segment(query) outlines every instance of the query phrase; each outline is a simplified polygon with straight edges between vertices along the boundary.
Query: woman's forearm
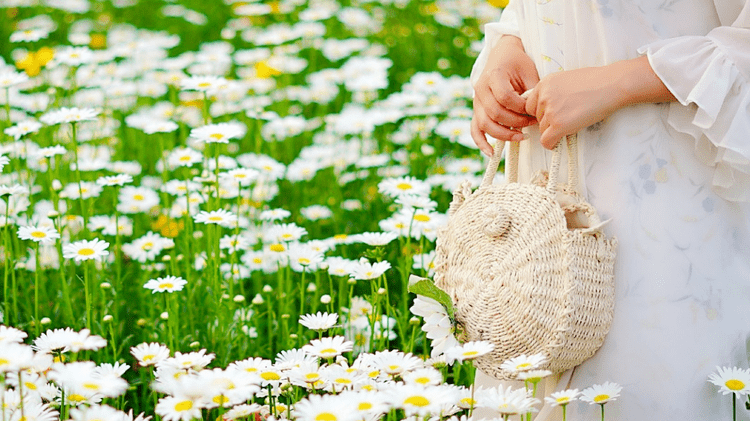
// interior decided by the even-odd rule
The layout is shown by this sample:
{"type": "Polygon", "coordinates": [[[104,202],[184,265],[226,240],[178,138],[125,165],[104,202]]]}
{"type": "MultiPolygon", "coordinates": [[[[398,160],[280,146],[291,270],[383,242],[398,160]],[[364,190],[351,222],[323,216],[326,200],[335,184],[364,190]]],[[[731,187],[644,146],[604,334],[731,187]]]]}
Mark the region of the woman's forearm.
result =
{"type": "Polygon", "coordinates": [[[637,58],[614,63],[605,67],[608,72],[616,83],[618,90],[620,107],[643,103],[651,103],[675,101],[676,99],[653,70],[646,56],[642,56],[637,58]]]}

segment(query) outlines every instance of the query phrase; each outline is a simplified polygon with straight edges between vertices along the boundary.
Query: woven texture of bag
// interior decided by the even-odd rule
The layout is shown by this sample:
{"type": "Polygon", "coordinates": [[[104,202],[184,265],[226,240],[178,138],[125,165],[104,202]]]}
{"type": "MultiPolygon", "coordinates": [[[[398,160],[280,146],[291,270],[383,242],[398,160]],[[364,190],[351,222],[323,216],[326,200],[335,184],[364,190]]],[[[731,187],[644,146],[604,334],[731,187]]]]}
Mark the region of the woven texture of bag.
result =
{"type": "Polygon", "coordinates": [[[480,187],[474,192],[466,183],[456,190],[450,207],[448,225],[437,233],[435,284],[451,295],[456,311],[456,320],[463,328],[467,340],[487,340],[495,344],[494,351],[474,361],[475,365],[486,373],[502,380],[514,379],[514,374],[501,369],[502,362],[520,355],[542,354],[547,358],[543,368],[556,373],[572,368],[592,356],[601,345],[612,321],[614,306],[614,263],[617,240],[605,238],[600,220],[593,207],[577,193],[577,138],[568,136],[568,185],[557,184],[561,158],[561,144],[554,152],[549,174],[539,174],[531,184],[518,184],[518,142],[511,142],[506,171],[508,182],[502,185],[492,184],[500,160],[501,146],[496,147],[480,187]]]}

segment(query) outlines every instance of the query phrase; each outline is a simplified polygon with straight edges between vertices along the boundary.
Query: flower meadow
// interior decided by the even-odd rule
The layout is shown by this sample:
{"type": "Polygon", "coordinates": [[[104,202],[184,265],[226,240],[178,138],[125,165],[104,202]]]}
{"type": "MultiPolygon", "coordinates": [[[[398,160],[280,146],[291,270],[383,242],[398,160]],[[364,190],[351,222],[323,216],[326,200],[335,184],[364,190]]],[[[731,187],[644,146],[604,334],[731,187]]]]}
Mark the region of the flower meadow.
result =
{"type": "MultiPolygon", "coordinates": [[[[0,30],[0,172],[0,251],[2,284],[0,310],[0,415],[2,421],[63,420],[235,420],[280,419],[338,421],[417,419],[468,419],[476,408],[494,409],[500,419],[527,419],[544,403],[561,407],[592,404],[592,417],[605,417],[605,404],[616,400],[623,388],[613,383],[559,392],[545,398],[535,396],[536,384],[546,375],[543,356],[522,355],[503,363],[524,382],[519,388],[475,388],[472,360],[493,350],[489,342],[458,342],[451,319],[438,301],[408,292],[409,276],[431,277],[437,229],[445,222],[452,191],[466,180],[478,187],[485,164],[469,136],[472,89],[467,76],[480,47],[482,23],[498,19],[503,3],[474,0],[304,1],[0,0],[4,24],[0,30]]],[[[750,371],[722,367],[710,380],[736,401],[750,392],[750,371]]]]}

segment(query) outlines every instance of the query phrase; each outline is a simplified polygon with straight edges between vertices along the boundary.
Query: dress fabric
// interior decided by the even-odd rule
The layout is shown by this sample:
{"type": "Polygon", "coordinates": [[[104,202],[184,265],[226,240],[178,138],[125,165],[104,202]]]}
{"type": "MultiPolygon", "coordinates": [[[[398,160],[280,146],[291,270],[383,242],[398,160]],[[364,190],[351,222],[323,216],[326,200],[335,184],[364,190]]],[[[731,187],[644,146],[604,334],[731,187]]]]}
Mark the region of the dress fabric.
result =
{"type": "MultiPolygon", "coordinates": [[[[500,21],[485,26],[485,45],[471,73],[475,83],[486,62],[487,52],[504,33],[520,37],[527,53],[534,61],[541,77],[557,71],[604,65],[646,54],[654,70],[679,101],[667,104],[645,104],[627,107],[579,133],[580,187],[604,220],[612,218],[605,231],[620,240],[615,271],[616,293],[615,318],[604,344],[594,356],[575,369],[546,380],[540,389],[541,396],[570,388],[582,389],[611,380],[624,386],[620,398],[606,406],[606,420],[709,420],[732,419],[731,397],[722,395],[707,378],[719,366],[747,367],[750,342],[750,78],[750,0],[511,0],[500,21]]],[[[538,132],[531,128],[531,141],[521,143],[519,180],[526,183],[537,170],[546,169],[551,155],[538,144],[538,132]]],[[[568,420],[599,419],[599,406],[576,402],[568,406],[568,420]]],[[[545,405],[536,417],[538,421],[561,420],[561,410],[545,405]]],[[[479,374],[478,385],[491,386],[498,382],[479,374]]],[[[750,419],[740,403],[740,419],[750,419]]],[[[493,415],[479,412],[476,419],[493,415]]]]}

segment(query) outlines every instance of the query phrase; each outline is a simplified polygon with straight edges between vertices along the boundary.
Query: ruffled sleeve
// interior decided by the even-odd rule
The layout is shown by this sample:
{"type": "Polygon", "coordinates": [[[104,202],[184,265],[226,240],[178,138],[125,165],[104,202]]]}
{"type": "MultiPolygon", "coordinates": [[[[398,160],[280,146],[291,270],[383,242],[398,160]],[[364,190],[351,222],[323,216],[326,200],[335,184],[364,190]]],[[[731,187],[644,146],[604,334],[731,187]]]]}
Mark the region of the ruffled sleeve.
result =
{"type": "Polygon", "coordinates": [[[487,23],[484,28],[485,34],[484,45],[472,68],[470,79],[472,86],[476,83],[487,62],[489,53],[503,35],[513,35],[520,38],[519,17],[519,8],[521,5],[521,0],[510,0],[509,4],[503,9],[499,22],[487,23]]]}
{"type": "Polygon", "coordinates": [[[646,54],[653,69],[679,102],[671,103],[667,121],[672,129],[690,136],[695,140],[695,152],[698,158],[715,169],[713,180],[714,190],[725,199],[738,202],[750,202],[750,12],[750,2],[747,2],[732,25],[718,27],[705,36],[687,36],[658,41],[640,48],[638,53],[646,54]]]}

